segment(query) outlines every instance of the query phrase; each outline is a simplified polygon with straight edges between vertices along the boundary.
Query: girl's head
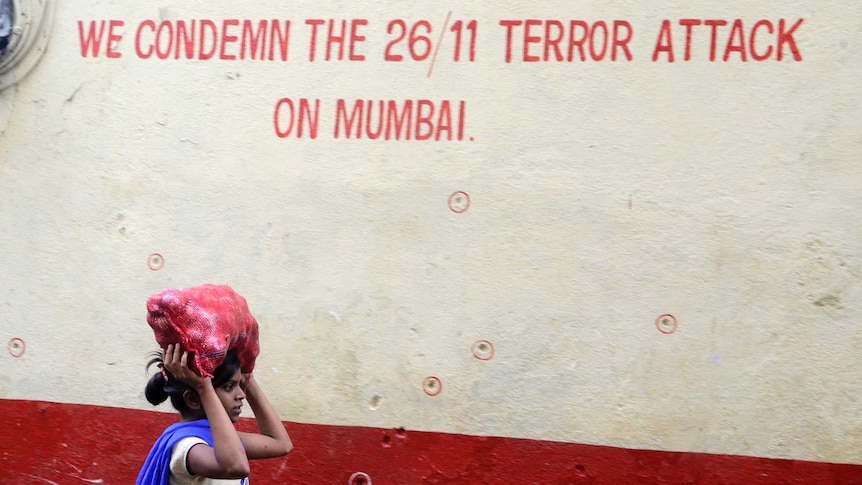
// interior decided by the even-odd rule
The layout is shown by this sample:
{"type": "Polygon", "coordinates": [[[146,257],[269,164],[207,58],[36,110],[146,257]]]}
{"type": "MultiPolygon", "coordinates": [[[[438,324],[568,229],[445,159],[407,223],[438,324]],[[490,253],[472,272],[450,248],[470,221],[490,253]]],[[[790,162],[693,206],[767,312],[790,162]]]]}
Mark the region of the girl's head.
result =
{"type": "MultiPolygon", "coordinates": [[[[174,408],[179,411],[182,417],[187,420],[200,419],[206,417],[197,391],[186,383],[177,379],[167,369],[162,369],[164,373],[158,372],[152,375],[147,384],[145,390],[146,399],[153,405],[160,404],[169,398],[174,408]]],[[[212,384],[232,422],[236,422],[241,411],[242,401],[245,397],[242,387],[240,365],[237,353],[230,350],[226,355],[221,365],[213,371],[212,384]]],[[[158,351],[148,363],[147,368],[157,363],[161,369],[163,362],[163,351],[158,351]]]]}

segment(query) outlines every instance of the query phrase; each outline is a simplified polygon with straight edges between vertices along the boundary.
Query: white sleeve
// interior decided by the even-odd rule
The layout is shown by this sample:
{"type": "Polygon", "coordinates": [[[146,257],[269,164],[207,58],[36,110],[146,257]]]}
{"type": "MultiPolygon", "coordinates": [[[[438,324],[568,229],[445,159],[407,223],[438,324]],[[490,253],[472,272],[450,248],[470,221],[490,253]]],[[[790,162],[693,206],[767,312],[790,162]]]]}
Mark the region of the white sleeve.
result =
{"type": "Polygon", "coordinates": [[[206,444],[206,441],[198,437],[188,437],[182,439],[175,444],[172,450],[170,461],[171,479],[177,478],[189,480],[192,476],[187,467],[187,458],[189,450],[194,446],[201,443],[206,444]]]}

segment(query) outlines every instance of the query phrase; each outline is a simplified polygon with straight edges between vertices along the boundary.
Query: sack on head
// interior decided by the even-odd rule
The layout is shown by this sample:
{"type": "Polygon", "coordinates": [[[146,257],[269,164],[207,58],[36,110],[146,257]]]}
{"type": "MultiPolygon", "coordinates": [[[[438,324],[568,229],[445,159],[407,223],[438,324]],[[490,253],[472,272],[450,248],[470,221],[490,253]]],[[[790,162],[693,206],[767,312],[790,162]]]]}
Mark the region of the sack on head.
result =
{"type": "Polygon", "coordinates": [[[228,350],[237,350],[242,372],[249,373],[253,370],[259,351],[258,323],[250,312],[246,300],[228,286],[206,284],[198,287],[177,289],[170,288],[151,296],[147,302],[147,321],[154,333],[157,342],[163,350],[169,345],[178,343],[186,350],[193,353],[194,359],[188,366],[204,377],[212,377],[214,370],[221,364],[228,350]]]}

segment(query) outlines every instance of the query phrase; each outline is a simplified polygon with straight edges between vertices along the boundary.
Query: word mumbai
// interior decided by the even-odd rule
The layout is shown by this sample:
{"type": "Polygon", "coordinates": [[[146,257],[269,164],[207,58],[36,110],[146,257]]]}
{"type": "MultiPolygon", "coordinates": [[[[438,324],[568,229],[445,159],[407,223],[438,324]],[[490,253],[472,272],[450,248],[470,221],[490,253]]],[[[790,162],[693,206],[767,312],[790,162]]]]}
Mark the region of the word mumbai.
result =
{"type": "MultiPolygon", "coordinates": [[[[437,141],[465,141],[466,102],[446,100],[433,101],[425,99],[411,100],[353,100],[337,99],[334,109],[333,139],[346,139],[437,141]]],[[[295,98],[282,98],[275,103],[273,118],[274,132],[280,138],[317,138],[319,134],[321,99],[295,98]]]]}

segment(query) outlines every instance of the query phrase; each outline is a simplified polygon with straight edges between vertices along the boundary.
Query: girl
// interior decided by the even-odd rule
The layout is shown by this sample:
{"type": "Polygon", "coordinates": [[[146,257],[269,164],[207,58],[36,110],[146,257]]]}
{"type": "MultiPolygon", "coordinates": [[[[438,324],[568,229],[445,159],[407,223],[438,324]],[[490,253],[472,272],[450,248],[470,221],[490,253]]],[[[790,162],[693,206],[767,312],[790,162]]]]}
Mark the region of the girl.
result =
{"type": "Polygon", "coordinates": [[[156,357],[148,364],[159,363],[163,371],[153,375],[146,386],[145,395],[150,404],[158,405],[170,397],[173,406],[180,412],[181,422],[169,426],[153,446],[136,481],[136,485],[187,485],[248,484],[249,460],[282,456],[290,452],[293,445],[280,419],[251,374],[241,374],[239,359],[233,351],[228,352],[223,362],[214,372],[212,378],[200,376],[188,367],[189,354],[177,345],[168,345],[163,358],[156,357]],[[260,433],[238,432],[233,425],[239,420],[243,402],[246,398],[254,413],[260,433]]]}

